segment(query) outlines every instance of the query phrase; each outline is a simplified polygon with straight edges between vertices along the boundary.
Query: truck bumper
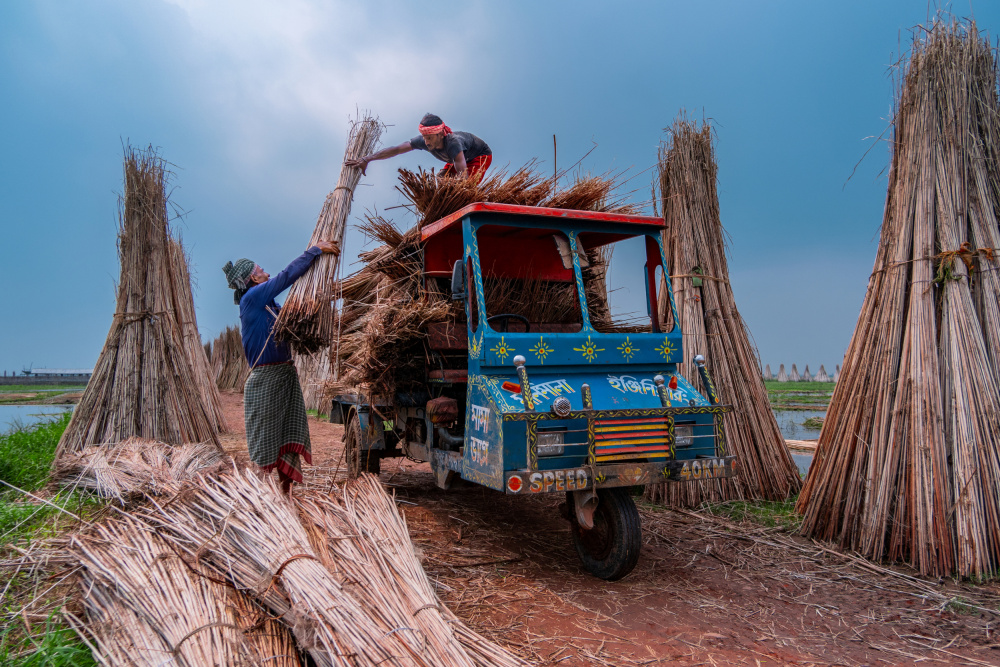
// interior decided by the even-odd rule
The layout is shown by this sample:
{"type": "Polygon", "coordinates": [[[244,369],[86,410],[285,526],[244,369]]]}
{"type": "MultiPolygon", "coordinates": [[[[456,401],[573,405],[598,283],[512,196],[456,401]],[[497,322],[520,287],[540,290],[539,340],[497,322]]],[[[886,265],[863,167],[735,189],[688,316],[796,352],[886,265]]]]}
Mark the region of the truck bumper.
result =
{"type": "Polygon", "coordinates": [[[735,476],[733,465],[736,456],[724,456],[650,463],[632,463],[581,467],[557,470],[533,471],[525,469],[505,472],[505,493],[517,495],[582,490],[589,488],[604,488],[642,485],[672,481],[682,482],[725,478],[735,476]]]}

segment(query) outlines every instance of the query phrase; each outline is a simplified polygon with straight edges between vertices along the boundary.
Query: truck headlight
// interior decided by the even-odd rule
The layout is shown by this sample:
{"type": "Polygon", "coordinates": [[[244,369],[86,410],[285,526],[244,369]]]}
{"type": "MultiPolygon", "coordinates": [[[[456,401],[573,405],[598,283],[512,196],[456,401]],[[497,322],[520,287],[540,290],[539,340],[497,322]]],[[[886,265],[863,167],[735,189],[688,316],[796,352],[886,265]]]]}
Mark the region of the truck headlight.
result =
{"type": "Polygon", "coordinates": [[[564,440],[565,433],[562,431],[550,431],[548,432],[539,432],[537,435],[537,452],[538,456],[558,456],[563,454],[565,449],[564,440]]]}
{"type": "Polygon", "coordinates": [[[675,447],[691,447],[694,443],[694,425],[674,425],[674,433],[675,447]]]}

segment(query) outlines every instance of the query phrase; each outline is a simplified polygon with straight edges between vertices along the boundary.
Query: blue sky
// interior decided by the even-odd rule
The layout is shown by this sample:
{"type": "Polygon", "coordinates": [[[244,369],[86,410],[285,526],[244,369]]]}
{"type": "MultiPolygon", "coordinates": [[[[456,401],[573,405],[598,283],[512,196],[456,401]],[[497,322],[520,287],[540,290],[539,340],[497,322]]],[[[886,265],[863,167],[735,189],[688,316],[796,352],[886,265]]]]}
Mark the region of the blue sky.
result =
{"type": "MultiPolygon", "coordinates": [[[[373,109],[390,127],[384,141],[392,145],[409,138],[426,110],[489,141],[496,165],[520,165],[537,156],[551,169],[552,135],[557,134],[561,165],[597,147],[580,166],[593,173],[630,167],[635,201],[647,201],[657,146],[680,110],[709,119],[716,127],[722,221],[731,237],[730,270],[737,303],[766,363],[833,368],[848,346],[872,267],[885,195],[889,148],[877,139],[890,124],[895,64],[910,42],[910,29],[928,19],[928,0],[840,1],[723,0],[638,2],[343,2],[336,0],[97,0],[82,2],[12,0],[0,4],[0,276],[9,296],[0,334],[0,369],[92,366],[106,337],[114,309],[114,285],[119,272],[115,244],[123,142],[156,146],[175,169],[171,201],[187,213],[176,223],[191,254],[200,331],[207,340],[238,318],[220,268],[226,261],[248,255],[273,273],[304,249],[326,194],[336,184],[349,118],[357,108],[373,109]]],[[[415,153],[371,165],[355,200],[354,214],[397,205],[396,168],[436,165],[426,153],[415,153]]],[[[1000,25],[1000,6],[966,1],[944,7],[995,34],[1000,25]]],[[[351,229],[345,252],[353,261],[365,240],[351,229]]]]}

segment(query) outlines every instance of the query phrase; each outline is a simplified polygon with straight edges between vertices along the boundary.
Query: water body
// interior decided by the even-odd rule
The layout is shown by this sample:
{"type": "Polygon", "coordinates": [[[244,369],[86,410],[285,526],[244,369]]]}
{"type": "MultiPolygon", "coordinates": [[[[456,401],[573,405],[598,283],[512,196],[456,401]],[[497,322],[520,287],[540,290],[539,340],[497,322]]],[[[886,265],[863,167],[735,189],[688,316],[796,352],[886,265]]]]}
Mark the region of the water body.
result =
{"type": "MultiPolygon", "coordinates": [[[[807,428],[802,423],[808,419],[814,417],[825,417],[826,410],[774,410],[779,429],[785,439],[804,440],[814,440],[819,437],[820,429],[807,428]]],[[[813,460],[813,454],[799,452],[792,450],[792,456],[802,474],[807,472],[813,460]]]]}
{"type": "Polygon", "coordinates": [[[44,420],[50,420],[62,414],[73,410],[74,405],[0,405],[0,433],[5,433],[23,427],[32,425],[44,420]]]}

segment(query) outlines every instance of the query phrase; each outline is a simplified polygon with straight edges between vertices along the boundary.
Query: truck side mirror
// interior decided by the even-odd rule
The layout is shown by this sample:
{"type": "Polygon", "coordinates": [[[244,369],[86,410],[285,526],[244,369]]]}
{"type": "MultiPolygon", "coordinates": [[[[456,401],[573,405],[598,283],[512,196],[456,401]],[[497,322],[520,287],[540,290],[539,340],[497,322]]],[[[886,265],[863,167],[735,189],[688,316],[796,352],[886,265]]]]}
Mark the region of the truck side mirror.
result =
{"type": "Polygon", "coordinates": [[[459,260],[454,263],[451,282],[452,301],[464,300],[466,295],[466,274],[464,261],[459,260]]]}

